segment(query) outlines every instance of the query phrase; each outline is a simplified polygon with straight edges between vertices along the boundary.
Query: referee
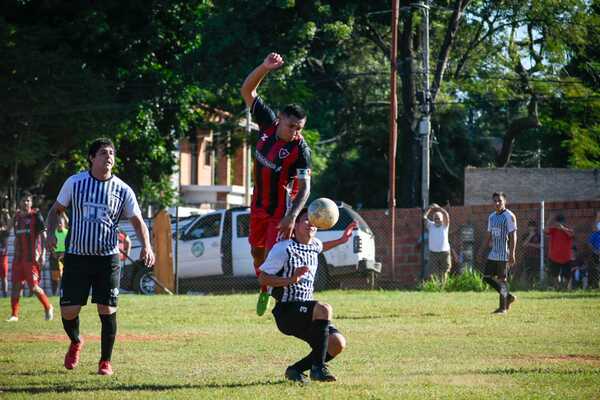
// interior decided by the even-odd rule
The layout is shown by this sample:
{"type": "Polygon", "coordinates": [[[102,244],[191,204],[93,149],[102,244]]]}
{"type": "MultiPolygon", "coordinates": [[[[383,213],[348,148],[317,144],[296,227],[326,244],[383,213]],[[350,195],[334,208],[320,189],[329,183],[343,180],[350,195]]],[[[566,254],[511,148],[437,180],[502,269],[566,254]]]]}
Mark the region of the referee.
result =
{"type": "Polygon", "coordinates": [[[101,354],[98,371],[99,375],[112,375],[111,357],[117,330],[116,316],[120,270],[118,242],[118,221],[122,216],[129,219],[143,245],[139,256],[146,266],[153,266],[155,258],[150,242],[148,230],[142,218],[135,194],[129,186],[112,173],[115,160],[115,147],[110,139],[99,138],[92,143],[88,152],[89,170],[74,175],[68,178],[63,185],[56,201],[49,211],[47,247],[52,251],[56,245],[55,232],[59,215],[69,210],[71,223],[64,260],[64,270],[60,292],[60,301],[62,320],[65,331],[71,342],[63,364],[67,370],[77,367],[84,341],[79,334],[79,314],[82,306],[86,305],[91,287],[92,293],[92,303],[96,303],[101,325],[101,354]]]}
{"type": "Polygon", "coordinates": [[[260,267],[259,283],[271,287],[271,295],[278,301],[272,312],[279,330],[286,335],[294,336],[308,343],[313,350],[306,357],[287,368],[285,374],[287,379],[302,383],[307,383],[307,377],[303,372],[310,369],[310,379],[317,381],[336,381],[335,376],[330,373],[325,363],[335,357],[345,348],[346,339],[331,323],[333,312],[332,306],[313,300],[314,282],[318,265],[318,257],[320,253],[347,242],[352,234],[352,230],[356,228],[356,223],[351,223],[345,230],[339,239],[325,242],[324,243],[315,237],[317,228],[309,222],[307,209],[303,208],[295,220],[293,239],[278,241],[271,250],[266,260],[260,267]]]}

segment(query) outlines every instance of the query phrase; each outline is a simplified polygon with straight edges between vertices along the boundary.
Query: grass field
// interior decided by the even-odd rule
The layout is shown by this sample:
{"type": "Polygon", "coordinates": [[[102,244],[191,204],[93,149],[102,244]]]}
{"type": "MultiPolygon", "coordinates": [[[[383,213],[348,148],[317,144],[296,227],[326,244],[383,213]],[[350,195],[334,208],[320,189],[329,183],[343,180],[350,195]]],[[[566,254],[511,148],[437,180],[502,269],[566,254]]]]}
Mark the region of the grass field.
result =
{"type": "MultiPolygon", "coordinates": [[[[125,295],[120,299],[119,334],[113,355],[114,377],[104,377],[95,375],[99,353],[99,323],[94,306],[84,307],[80,329],[87,340],[78,369],[67,371],[62,365],[67,343],[59,318],[51,322],[43,322],[43,313],[35,297],[23,300],[21,319],[18,323],[0,323],[0,399],[141,399],[146,398],[195,399],[216,398],[229,399],[298,398],[347,399],[422,399],[441,398],[498,399],[600,399],[600,292],[522,292],[510,313],[504,317],[489,314],[498,305],[495,293],[446,293],[334,291],[319,294],[318,298],[333,305],[335,323],[348,339],[348,349],[329,365],[338,378],[337,383],[314,383],[304,386],[293,385],[282,378],[285,367],[306,354],[309,348],[299,341],[279,333],[270,314],[259,319],[254,313],[256,295],[144,297],[125,295]]],[[[0,299],[0,304],[5,316],[9,311],[9,299],[0,299]]]]}

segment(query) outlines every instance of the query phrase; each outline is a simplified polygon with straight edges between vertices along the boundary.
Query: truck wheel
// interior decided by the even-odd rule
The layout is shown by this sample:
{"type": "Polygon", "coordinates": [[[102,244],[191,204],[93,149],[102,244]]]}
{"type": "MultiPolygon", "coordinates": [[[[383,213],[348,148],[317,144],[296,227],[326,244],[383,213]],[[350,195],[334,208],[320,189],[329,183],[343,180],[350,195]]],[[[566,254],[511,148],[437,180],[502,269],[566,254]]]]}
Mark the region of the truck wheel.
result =
{"type": "Polygon", "coordinates": [[[147,295],[151,295],[155,294],[155,290],[156,284],[151,277],[152,271],[142,266],[136,271],[133,281],[133,290],[141,294],[147,295]]]}
{"type": "Polygon", "coordinates": [[[320,291],[328,289],[329,285],[329,278],[328,267],[324,257],[320,256],[319,258],[319,262],[315,278],[314,285],[314,291],[320,291]]]}

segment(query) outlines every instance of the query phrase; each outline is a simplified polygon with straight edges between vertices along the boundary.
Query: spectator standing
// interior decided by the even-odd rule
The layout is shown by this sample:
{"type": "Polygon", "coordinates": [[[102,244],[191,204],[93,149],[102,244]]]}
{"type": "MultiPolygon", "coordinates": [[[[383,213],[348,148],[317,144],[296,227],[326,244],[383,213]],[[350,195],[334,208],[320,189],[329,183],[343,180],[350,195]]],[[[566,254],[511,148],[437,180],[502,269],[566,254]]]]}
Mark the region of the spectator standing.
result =
{"type": "Polygon", "coordinates": [[[438,205],[434,203],[428,207],[423,216],[428,233],[429,263],[431,274],[437,276],[445,282],[452,265],[452,261],[448,236],[450,220],[448,212],[438,205]]]}
{"type": "Polygon", "coordinates": [[[30,289],[36,296],[45,309],[45,320],[53,320],[53,307],[50,303],[44,291],[39,285],[44,257],[43,245],[46,229],[43,218],[38,209],[32,208],[33,199],[31,193],[25,192],[20,199],[19,208],[14,219],[15,242],[11,276],[12,285],[11,300],[11,315],[6,322],[15,322],[19,320],[19,302],[23,282],[27,282],[30,289]]]}
{"type": "Polygon", "coordinates": [[[522,283],[528,286],[532,285],[539,269],[540,261],[540,248],[541,238],[538,229],[538,225],[534,220],[528,222],[527,232],[521,237],[521,241],[523,244],[523,257],[520,264],[519,275],[518,280],[522,283]]]}
{"type": "Polygon", "coordinates": [[[509,268],[515,264],[516,237],[517,223],[515,215],[506,208],[506,195],[502,192],[496,192],[492,196],[495,207],[495,211],[489,215],[488,220],[487,235],[485,244],[482,248],[482,254],[489,248],[484,274],[483,280],[496,290],[499,294],[499,308],[493,312],[497,314],[504,314],[510,309],[511,305],[517,298],[509,292],[507,278],[509,268]]]}
{"type": "Polygon", "coordinates": [[[566,289],[570,278],[574,232],[571,228],[566,225],[565,217],[561,214],[557,214],[549,221],[545,230],[545,234],[549,237],[548,252],[549,265],[548,266],[549,272],[554,281],[554,285],[557,290],[566,289]]]}
{"type": "Polygon", "coordinates": [[[59,289],[63,271],[63,265],[65,249],[65,245],[69,230],[68,229],[68,219],[65,213],[59,219],[55,235],[57,239],[56,248],[50,252],[50,266],[52,285],[52,291],[54,295],[58,295],[58,287],[59,289]]]}

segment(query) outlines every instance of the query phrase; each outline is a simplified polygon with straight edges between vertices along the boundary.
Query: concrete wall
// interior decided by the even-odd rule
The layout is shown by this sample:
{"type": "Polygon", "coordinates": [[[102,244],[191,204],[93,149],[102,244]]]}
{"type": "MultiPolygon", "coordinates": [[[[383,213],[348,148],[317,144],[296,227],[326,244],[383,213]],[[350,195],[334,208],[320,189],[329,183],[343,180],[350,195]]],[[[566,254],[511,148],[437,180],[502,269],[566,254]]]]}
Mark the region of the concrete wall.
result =
{"type": "Polygon", "coordinates": [[[529,203],[542,201],[566,201],[595,200],[600,199],[600,170],[585,170],[554,168],[477,168],[467,167],[464,172],[464,205],[491,204],[491,193],[498,191],[502,191],[506,193],[509,201],[513,203],[529,203]]]}

